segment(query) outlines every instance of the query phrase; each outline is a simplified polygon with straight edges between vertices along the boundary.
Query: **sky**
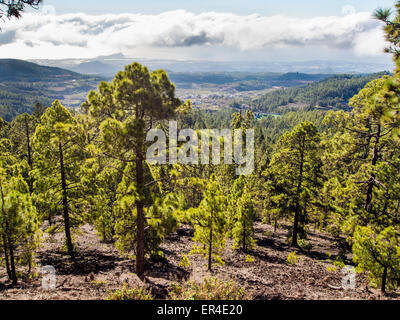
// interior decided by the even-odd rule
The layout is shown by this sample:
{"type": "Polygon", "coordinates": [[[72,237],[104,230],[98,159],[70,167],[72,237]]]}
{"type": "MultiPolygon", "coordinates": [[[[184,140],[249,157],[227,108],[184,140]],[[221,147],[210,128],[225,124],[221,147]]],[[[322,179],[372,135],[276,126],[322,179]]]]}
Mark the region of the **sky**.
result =
{"type": "Polygon", "coordinates": [[[28,10],[20,20],[8,20],[0,21],[0,58],[41,59],[91,58],[120,53],[133,58],[186,60],[279,61],[332,60],[361,61],[381,63],[388,63],[392,57],[382,52],[385,44],[381,23],[372,19],[372,12],[378,7],[393,7],[395,0],[204,0],[200,1],[184,0],[79,0],[46,0],[39,10],[28,10]]]}
{"type": "Polygon", "coordinates": [[[242,15],[256,14],[265,15],[285,15],[303,17],[312,17],[318,15],[326,16],[333,15],[341,15],[343,7],[350,5],[358,11],[367,11],[371,12],[378,7],[392,7],[395,2],[394,0],[311,0],[203,0],[199,1],[189,0],[114,0],[111,2],[108,0],[86,0],[82,1],[72,0],[45,0],[45,5],[53,5],[56,9],[58,13],[75,13],[82,12],[96,14],[119,13],[132,13],[155,14],[182,9],[195,13],[200,13],[209,11],[222,12],[229,12],[242,15]]]}

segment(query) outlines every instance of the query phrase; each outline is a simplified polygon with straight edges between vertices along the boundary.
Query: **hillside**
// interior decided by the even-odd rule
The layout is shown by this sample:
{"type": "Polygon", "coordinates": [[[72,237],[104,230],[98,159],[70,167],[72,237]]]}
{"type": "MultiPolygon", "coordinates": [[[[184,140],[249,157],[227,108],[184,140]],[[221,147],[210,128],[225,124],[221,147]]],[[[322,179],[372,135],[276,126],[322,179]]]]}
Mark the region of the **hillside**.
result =
{"type": "Polygon", "coordinates": [[[298,106],[317,107],[339,109],[346,109],[348,106],[349,99],[359,92],[367,83],[374,79],[379,78],[388,73],[383,72],[367,75],[336,75],[327,79],[324,79],[318,82],[309,84],[305,86],[294,88],[287,88],[267,93],[256,101],[256,109],[260,111],[271,112],[278,112],[282,111],[282,107],[286,107],[290,105],[298,106]]]}
{"type": "MultiPolygon", "coordinates": [[[[9,288],[0,277],[0,288],[5,288],[0,300],[24,300],[28,299],[43,300],[104,300],[114,291],[126,285],[130,287],[143,286],[157,299],[171,299],[168,295],[173,283],[202,279],[211,276],[204,266],[202,258],[196,255],[190,256],[194,266],[183,268],[180,263],[182,254],[187,254],[193,246],[192,236],[193,232],[190,226],[184,225],[166,239],[161,248],[169,257],[168,262],[152,261],[145,283],[141,282],[134,273],[133,261],[123,259],[112,243],[100,242],[94,229],[91,225],[84,225],[76,239],[78,248],[76,263],[71,263],[66,255],[57,249],[64,244],[62,234],[50,235],[44,232],[44,241],[37,257],[37,266],[52,265],[57,269],[57,290],[47,291],[42,288],[40,278],[15,288],[9,288]]],[[[286,262],[286,258],[293,250],[286,242],[286,230],[282,229],[275,233],[272,226],[257,223],[255,229],[256,248],[252,253],[253,261],[246,261],[246,254],[233,250],[231,242],[224,255],[226,265],[216,267],[212,276],[229,281],[233,276],[246,291],[251,299],[260,300],[335,300],[352,299],[376,300],[399,299],[395,293],[388,297],[381,295],[379,291],[369,287],[365,274],[359,277],[357,290],[347,291],[334,289],[342,282],[341,270],[334,265],[335,259],[339,251],[331,235],[319,232],[310,234],[310,241],[313,245],[313,251],[295,250],[300,257],[297,265],[291,265],[286,262]],[[332,252],[331,256],[325,252],[332,252]]],[[[41,273],[41,268],[37,267],[36,272],[41,273]]]]}
{"type": "Polygon", "coordinates": [[[88,77],[65,69],[54,67],[41,66],[37,64],[30,62],[22,60],[12,59],[0,59],[0,81],[14,81],[12,82],[21,81],[27,82],[48,81],[52,80],[55,81],[62,81],[76,79],[84,79],[88,77]]]}
{"type": "Polygon", "coordinates": [[[328,78],[330,75],[320,74],[315,74],[315,75],[300,73],[282,73],[264,72],[260,73],[240,72],[230,72],[180,73],[174,73],[170,73],[171,80],[177,84],[179,88],[186,89],[200,87],[220,86],[228,87],[238,92],[258,90],[262,90],[274,87],[291,87],[303,85],[313,82],[328,78]]]}
{"type": "Polygon", "coordinates": [[[0,116],[7,121],[10,121],[18,115],[27,112],[31,112],[33,105],[38,102],[44,105],[49,105],[56,99],[60,100],[69,107],[78,107],[85,98],[88,91],[97,87],[97,85],[102,79],[98,77],[84,75],[67,70],[55,67],[48,67],[25,61],[12,59],[0,59],[0,116]]]}

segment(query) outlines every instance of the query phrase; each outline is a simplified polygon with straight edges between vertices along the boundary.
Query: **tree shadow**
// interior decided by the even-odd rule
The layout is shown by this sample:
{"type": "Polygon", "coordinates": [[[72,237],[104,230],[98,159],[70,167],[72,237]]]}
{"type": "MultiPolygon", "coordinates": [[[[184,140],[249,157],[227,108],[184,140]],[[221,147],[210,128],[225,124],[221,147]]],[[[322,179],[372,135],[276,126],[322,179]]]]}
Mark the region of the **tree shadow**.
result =
{"type": "Polygon", "coordinates": [[[149,264],[148,269],[146,273],[146,275],[151,277],[154,278],[159,278],[164,279],[169,281],[174,280],[180,281],[182,280],[186,280],[190,277],[190,272],[178,266],[176,266],[170,263],[171,262],[165,262],[167,263],[149,264]]]}
{"type": "MultiPolygon", "coordinates": [[[[180,228],[179,228],[176,233],[176,236],[180,238],[181,237],[188,237],[193,238],[194,234],[194,230],[191,228],[185,226],[180,228]]],[[[173,236],[172,234],[171,239],[173,239],[174,235],[173,236]]]]}
{"type": "Polygon", "coordinates": [[[303,255],[308,257],[314,260],[323,261],[330,259],[336,259],[336,256],[333,255],[329,257],[324,253],[319,251],[313,250],[304,250],[300,248],[297,248],[297,251],[303,255]]]}
{"type": "Polygon", "coordinates": [[[95,250],[86,250],[81,252],[77,252],[73,261],[69,255],[62,251],[52,252],[42,252],[38,257],[41,265],[50,265],[54,267],[58,275],[81,275],[85,276],[92,273],[97,274],[101,272],[106,272],[115,269],[117,261],[122,261],[122,259],[113,255],[108,255],[95,250]]]}
{"type": "Polygon", "coordinates": [[[286,250],[289,246],[285,243],[280,242],[270,238],[259,238],[257,239],[256,239],[258,247],[271,248],[278,251],[282,252],[286,250]]]}
{"type": "Polygon", "coordinates": [[[189,280],[190,272],[180,267],[178,267],[168,262],[160,264],[150,264],[146,273],[146,283],[150,285],[152,295],[157,299],[166,299],[169,293],[170,286],[168,285],[171,281],[180,283],[189,280]],[[165,282],[156,281],[161,279],[165,282]],[[156,279],[154,281],[148,278],[156,279]]]}
{"type": "Polygon", "coordinates": [[[275,256],[273,257],[272,257],[265,253],[261,253],[261,252],[256,251],[251,253],[251,256],[265,262],[270,263],[280,264],[284,264],[287,262],[283,259],[275,256]]]}

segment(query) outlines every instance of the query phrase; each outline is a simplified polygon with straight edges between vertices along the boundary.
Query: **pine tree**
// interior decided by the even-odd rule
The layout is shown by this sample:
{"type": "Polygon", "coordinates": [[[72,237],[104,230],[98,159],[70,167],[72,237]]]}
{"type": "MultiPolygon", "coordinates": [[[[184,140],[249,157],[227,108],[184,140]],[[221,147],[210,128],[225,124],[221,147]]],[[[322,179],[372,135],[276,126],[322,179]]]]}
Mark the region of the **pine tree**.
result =
{"type": "Polygon", "coordinates": [[[152,181],[145,181],[146,133],[159,122],[174,117],[176,111],[182,104],[180,100],[175,97],[175,87],[170,81],[166,73],[162,70],[151,72],[145,67],[137,63],[125,67],[125,70],[118,73],[112,83],[101,82],[98,92],[92,91],[83,105],[84,109],[101,124],[100,129],[102,141],[101,149],[103,154],[112,159],[134,165],[129,175],[135,185],[136,195],[131,209],[136,211],[136,272],[139,277],[143,277],[145,270],[144,264],[145,254],[145,215],[147,187],[152,181]]]}
{"type": "MultiPolygon", "coordinates": [[[[30,172],[33,170],[33,162],[32,137],[36,129],[37,123],[38,123],[36,118],[26,113],[19,116],[12,121],[11,126],[9,132],[9,138],[13,144],[13,154],[21,159],[25,159],[28,163],[30,172]]],[[[31,195],[33,191],[33,180],[30,174],[27,178],[28,184],[31,195]]]]}
{"type": "MultiPolygon", "coordinates": [[[[159,251],[159,246],[164,238],[177,229],[178,223],[178,218],[176,214],[179,206],[177,196],[171,193],[162,194],[160,187],[156,182],[147,187],[145,196],[142,200],[144,205],[145,225],[145,243],[144,249],[145,255],[151,258],[159,259],[163,257],[163,253],[159,251]]],[[[130,177],[135,171],[134,163],[131,163],[126,166],[122,180],[119,184],[116,195],[117,198],[114,204],[115,219],[116,245],[121,253],[126,254],[134,251],[137,255],[137,211],[131,211],[137,200],[138,195],[135,181],[130,177]]],[[[155,181],[149,166],[145,162],[144,171],[144,181],[155,181]]]]}
{"type": "Polygon", "coordinates": [[[245,186],[241,197],[237,200],[236,215],[236,222],[233,229],[234,245],[238,249],[240,246],[245,253],[254,248],[255,242],[253,237],[254,233],[254,229],[255,211],[254,204],[247,186],[245,186]]]}
{"type": "Polygon", "coordinates": [[[21,165],[17,163],[16,159],[9,155],[6,160],[3,156],[0,162],[0,243],[2,246],[7,273],[13,284],[17,284],[18,279],[17,262],[19,261],[29,266],[28,273],[30,273],[33,262],[34,253],[38,246],[39,238],[39,226],[37,213],[30,196],[28,186],[20,174],[20,169],[21,165]]]}
{"type": "Polygon", "coordinates": [[[0,116],[0,139],[3,139],[8,137],[8,133],[10,126],[10,125],[7,121],[3,120],[0,116]]]}
{"type": "Polygon", "coordinates": [[[285,214],[294,213],[292,240],[291,246],[298,247],[298,237],[301,230],[306,222],[307,209],[311,202],[312,197],[317,191],[320,186],[321,164],[318,148],[320,139],[316,128],[311,122],[303,122],[295,127],[292,131],[283,135],[278,142],[276,151],[273,156],[270,164],[265,173],[267,180],[267,188],[272,199],[271,204],[273,209],[285,214]]]}
{"type": "Polygon", "coordinates": [[[42,0],[22,0],[6,1],[2,0],[1,2],[0,0],[0,18],[2,18],[4,14],[6,16],[9,18],[13,17],[20,18],[26,6],[31,7],[35,9],[37,9],[42,2],[42,0]]]}
{"type": "Polygon", "coordinates": [[[76,120],[71,114],[57,99],[53,104],[44,114],[33,138],[33,148],[35,152],[35,172],[36,176],[35,187],[36,196],[35,201],[39,209],[50,217],[58,213],[60,209],[59,204],[62,204],[63,226],[65,234],[66,247],[69,255],[74,258],[74,249],[71,232],[71,228],[77,226],[83,221],[79,211],[82,209],[79,205],[78,201],[82,196],[80,182],[80,165],[85,157],[83,150],[84,142],[84,136],[76,120]]]}
{"type": "Polygon", "coordinates": [[[227,219],[228,233],[232,233],[233,228],[237,221],[238,215],[239,217],[238,210],[239,200],[242,198],[244,191],[247,185],[246,178],[243,176],[239,176],[234,182],[229,194],[227,201],[228,205],[227,208],[228,214],[227,219]]]}
{"type": "Polygon", "coordinates": [[[357,227],[354,237],[354,243],[353,248],[354,260],[358,265],[359,269],[368,272],[371,280],[376,285],[380,284],[382,292],[386,293],[387,288],[393,289],[397,288],[400,277],[400,236],[393,227],[388,227],[380,232],[376,232],[370,227],[357,227]]]}
{"type": "Polygon", "coordinates": [[[193,240],[197,243],[193,247],[192,253],[201,253],[208,261],[208,270],[212,272],[212,265],[214,260],[220,263],[223,263],[221,256],[225,247],[226,239],[226,218],[225,214],[226,206],[226,201],[221,189],[216,179],[215,175],[212,175],[204,193],[204,198],[201,202],[198,208],[190,210],[190,217],[192,222],[195,226],[195,232],[193,240]]]}
{"type": "Polygon", "coordinates": [[[324,158],[326,175],[330,184],[326,205],[333,204],[332,208],[340,217],[342,231],[351,237],[357,225],[368,225],[391,226],[397,219],[397,211],[399,180],[398,176],[399,142],[396,138],[400,127],[400,120],[395,102],[388,95],[388,86],[389,76],[369,82],[356,96],[351,99],[350,104],[353,108],[352,112],[347,116],[340,113],[327,115],[327,121],[333,121],[334,126],[342,128],[324,142],[326,148],[324,158]]]}

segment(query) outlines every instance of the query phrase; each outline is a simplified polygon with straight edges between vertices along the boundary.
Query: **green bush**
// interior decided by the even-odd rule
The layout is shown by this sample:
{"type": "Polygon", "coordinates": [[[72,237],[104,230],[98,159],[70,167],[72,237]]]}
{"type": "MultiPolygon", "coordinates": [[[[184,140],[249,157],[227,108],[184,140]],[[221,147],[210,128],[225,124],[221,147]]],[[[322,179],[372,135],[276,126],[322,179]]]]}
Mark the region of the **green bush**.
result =
{"type": "Polygon", "coordinates": [[[298,243],[301,249],[308,251],[310,251],[313,247],[313,245],[311,243],[304,239],[300,239],[299,241],[298,239],[298,243]]]}
{"type": "Polygon", "coordinates": [[[296,252],[294,251],[292,252],[288,255],[286,262],[289,264],[294,265],[296,265],[298,262],[299,258],[297,256],[296,252]]]}
{"type": "Polygon", "coordinates": [[[113,292],[107,297],[107,300],[118,301],[128,301],[137,300],[141,301],[148,300],[153,300],[153,298],[149,292],[143,288],[128,288],[125,284],[124,287],[113,292]]]}
{"type": "Polygon", "coordinates": [[[169,297],[173,300],[236,300],[250,300],[250,296],[244,288],[240,287],[238,283],[232,280],[224,281],[214,277],[206,278],[200,283],[192,281],[180,285],[173,283],[171,286],[169,297]]]}

